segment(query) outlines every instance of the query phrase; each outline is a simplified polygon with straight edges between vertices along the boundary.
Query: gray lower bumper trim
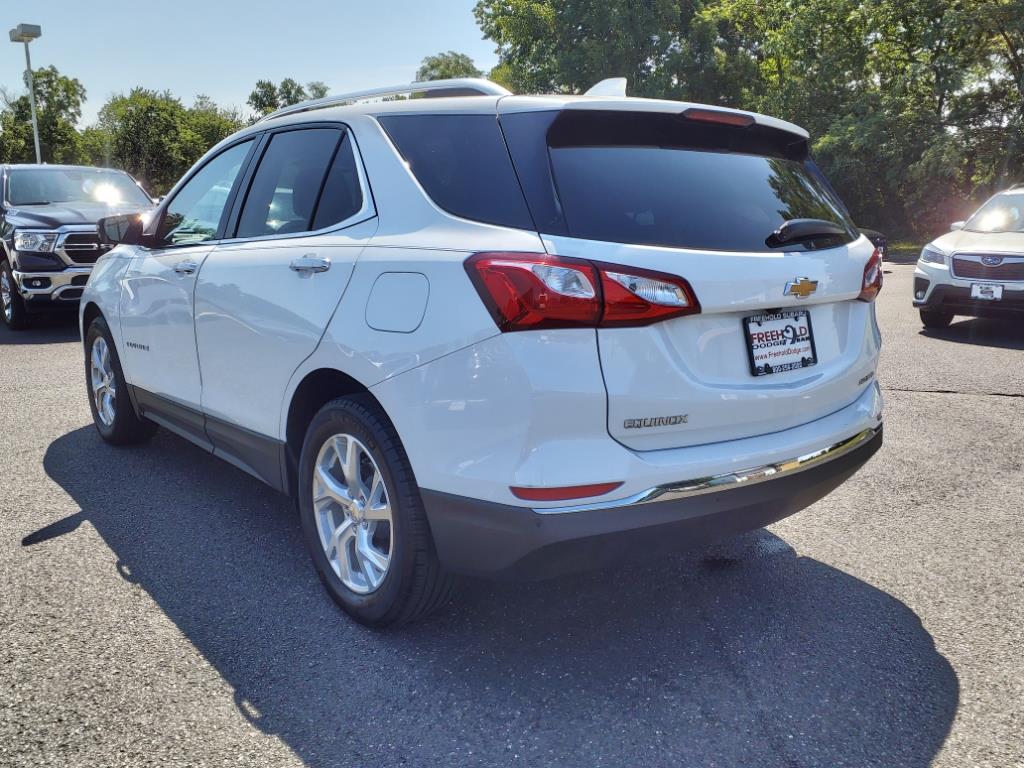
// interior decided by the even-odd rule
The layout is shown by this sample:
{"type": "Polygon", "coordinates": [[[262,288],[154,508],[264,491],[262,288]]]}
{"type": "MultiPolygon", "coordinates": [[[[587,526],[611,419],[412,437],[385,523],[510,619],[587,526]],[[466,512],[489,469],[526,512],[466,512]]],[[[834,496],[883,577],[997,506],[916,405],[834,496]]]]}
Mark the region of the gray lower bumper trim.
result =
{"type": "Polygon", "coordinates": [[[676,500],[724,490],[742,485],[751,485],[791,475],[838,458],[866,444],[883,428],[879,426],[865,430],[834,444],[797,457],[740,471],[683,481],[654,487],[622,499],[551,508],[535,508],[533,512],[546,515],[571,513],[639,505],[655,502],[676,500]]]}

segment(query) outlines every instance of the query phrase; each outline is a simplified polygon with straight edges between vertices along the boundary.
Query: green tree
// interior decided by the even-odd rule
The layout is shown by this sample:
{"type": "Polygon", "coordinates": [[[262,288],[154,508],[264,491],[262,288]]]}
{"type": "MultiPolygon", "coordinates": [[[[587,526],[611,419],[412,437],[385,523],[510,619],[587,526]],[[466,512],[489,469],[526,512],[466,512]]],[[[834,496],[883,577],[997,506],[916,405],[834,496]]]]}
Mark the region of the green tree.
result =
{"type": "Polygon", "coordinates": [[[580,92],[604,77],[626,75],[632,95],[656,96],[743,108],[775,115],[802,125],[811,132],[814,154],[861,224],[887,228],[892,233],[930,235],[945,227],[953,210],[960,219],[980,196],[1024,176],[1024,16],[1020,0],[605,0],[479,0],[474,11],[482,32],[496,44],[499,62],[492,75],[518,92],[580,92]]]}
{"type": "MultiPolygon", "coordinates": [[[[51,66],[33,71],[41,154],[44,162],[57,163],[76,163],[82,157],[82,148],[76,125],[81,116],[81,109],[87,93],[80,81],[60,74],[56,68],[51,66]]],[[[31,127],[31,108],[27,91],[16,96],[3,92],[4,109],[0,115],[0,162],[35,162],[34,144],[31,127]]]]}
{"type": "Polygon", "coordinates": [[[276,85],[270,80],[258,80],[250,94],[247,103],[256,113],[257,117],[263,116],[283,107],[288,106],[309,99],[321,98],[327,95],[329,90],[327,85],[321,81],[310,81],[305,86],[292,78],[286,78],[276,85]]]}
{"type": "Polygon", "coordinates": [[[196,98],[193,106],[188,109],[187,116],[190,127],[201,139],[204,147],[208,149],[228,136],[244,127],[245,123],[239,111],[235,109],[224,109],[215,104],[208,96],[200,94],[196,98]]]}
{"type": "Polygon", "coordinates": [[[142,183],[153,194],[164,194],[209,147],[210,136],[203,137],[193,120],[194,115],[167,91],[159,92],[136,87],[127,95],[116,95],[101,108],[98,124],[89,137],[89,146],[94,151],[101,147],[108,159],[107,164],[126,170],[142,183]]]}
{"type": "Polygon", "coordinates": [[[466,54],[450,51],[425,57],[415,75],[415,81],[422,81],[474,77],[482,77],[483,73],[476,67],[472,59],[466,54]]]}

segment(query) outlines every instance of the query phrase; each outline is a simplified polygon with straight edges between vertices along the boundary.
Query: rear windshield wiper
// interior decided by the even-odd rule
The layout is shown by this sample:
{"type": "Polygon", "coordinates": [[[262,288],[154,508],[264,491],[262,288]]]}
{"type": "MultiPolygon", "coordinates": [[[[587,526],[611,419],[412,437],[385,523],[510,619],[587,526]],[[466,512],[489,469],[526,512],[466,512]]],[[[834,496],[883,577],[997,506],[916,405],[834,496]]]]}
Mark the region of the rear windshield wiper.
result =
{"type": "Polygon", "coordinates": [[[820,219],[806,219],[802,218],[787,220],[766,239],[766,245],[771,248],[782,247],[786,245],[813,240],[841,238],[848,234],[844,228],[832,222],[820,219]]]}
{"type": "Polygon", "coordinates": [[[51,204],[51,201],[27,201],[29,202],[12,203],[12,205],[23,206],[48,205],[51,204]]]}

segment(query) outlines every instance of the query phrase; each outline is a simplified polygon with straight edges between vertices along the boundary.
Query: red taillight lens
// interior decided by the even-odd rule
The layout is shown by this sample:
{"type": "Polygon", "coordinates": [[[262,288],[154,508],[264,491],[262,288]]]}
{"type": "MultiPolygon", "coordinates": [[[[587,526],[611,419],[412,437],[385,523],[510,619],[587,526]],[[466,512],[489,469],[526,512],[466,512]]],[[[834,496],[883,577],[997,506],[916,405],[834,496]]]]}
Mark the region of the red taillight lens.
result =
{"type": "Polygon", "coordinates": [[[600,299],[598,295],[598,275],[593,265],[586,261],[557,258],[541,254],[505,253],[477,253],[466,261],[467,272],[501,330],[506,331],[572,327],[593,327],[600,316],[600,299]]]}
{"type": "Polygon", "coordinates": [[[478,253],[469,258],[465,265],[469,276],[500,330],[511,331],[576,327],[614,327],[643,325],[700,311],[700,306],[688,282],[679,277],[635,268],[541,254],[515,253],[478,253]]]}
{"type": "Polygon", "coordinates": [[[858,298],[863,301],[870,302],[875,300],[882,287],[883,281],[882,255],[881,250],[876,248],[868,261],[863,274],[862,290],[858,298]]]}

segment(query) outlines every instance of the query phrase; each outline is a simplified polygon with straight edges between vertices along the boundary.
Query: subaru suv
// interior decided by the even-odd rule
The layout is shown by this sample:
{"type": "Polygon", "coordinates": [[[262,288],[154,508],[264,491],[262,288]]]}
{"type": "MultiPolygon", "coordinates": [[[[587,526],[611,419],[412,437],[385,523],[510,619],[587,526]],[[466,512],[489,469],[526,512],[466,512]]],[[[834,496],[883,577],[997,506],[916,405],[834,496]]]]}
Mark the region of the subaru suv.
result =
{"type": "Polygon", "coordinates": [[[111,444],[139,443],[160,425],[294,498],[315,568],[335,601],[359,622],[382,627],[418,618],[445,601],[455,574],[539,579],[567,571],[655,558],[663,553],[770,524],[813,504],[855,473],[882,444],[882,397],[875,378],[880,342],[873,302],[882,284],[881,260],[809,156],[807,132],[772,117],[693,104],[605,95],[517,97],[486,80],[444,81],[392,89],[333,97],[287,108],[226,139],[198,162],[151,215],[110,217],[100,231],[116,247],[98,261],[80,310],[89,398],[97,430],[111,444]]]}
{"type": "Polygon", "coordinates": [[[122,212],[147,210],[154,203],[132,176],[119,170],[65,165],[17,165],[0,166],[0,188],[3,192],[0,208],[0,316],[11,330],[23,330],[29,326],[34,315],[63,310],[76,310],[93,264],[105,249],[98,239],[96,223],[99,218],[122,212]]]}
{"type": "Polygon", "coordinates": [[[991,197],[968,221],[954,222],[950,231],[923,247],[915,270],[913,303],[919,310],[922,323],[926,328],[938,329],[948,327],[956,315],[993,318],[1024,318],[1024,185],[1018,185],[991,197]]]}

